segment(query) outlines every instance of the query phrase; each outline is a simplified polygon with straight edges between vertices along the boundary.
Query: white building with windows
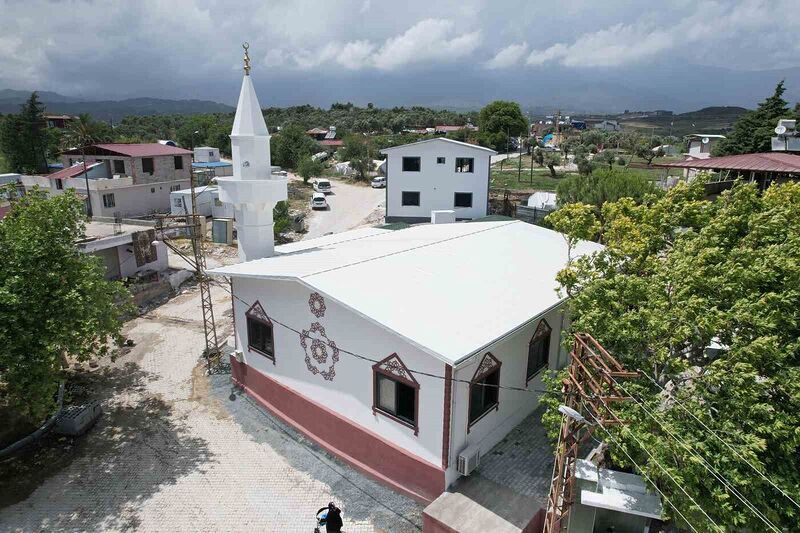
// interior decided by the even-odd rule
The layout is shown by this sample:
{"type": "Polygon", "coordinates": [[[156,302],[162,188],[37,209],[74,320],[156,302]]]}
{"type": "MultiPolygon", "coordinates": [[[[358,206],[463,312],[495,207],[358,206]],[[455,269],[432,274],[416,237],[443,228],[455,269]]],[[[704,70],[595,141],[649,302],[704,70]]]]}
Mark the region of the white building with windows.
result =
{"type": "MultiPolygon", "coordinates": [[[[558,339],[569,323],[555,275],[566,266],[569,251],[563,234],[515,220],[423,224],[404,229],[365,228],[274,247],[271,214],[275,202],[286,198],[287,181],[270,172],[269,137],[249,73],[248,57],[232,135],[234,176],[217,180],[221,200],[235,206],[241,263],[210,270],[209,275],[230,278],[234,324],[231,378],[266,409],[345,462],[398,491],[423,502],[431,502],[462,475],[468,475],[480,454],[485,454],[538,406],[544,369],[564,367],[568,358],[558,339]]],[[[461,165],[463,172],[441,173],[436,179],[454,179],[447,187],[450,192],[480,192],[469,188],[480,168],[488,169],[490,150],[444,140],[387,150],[391,162],[402,165],[402,157],[418,158],[418,171],[430,164],[461,165]]],[[[572,252],[572,258],[601,249],[596,243],[580,242],[572,252]]],[[[429,205],[428,210],[453,206],[429,205]]],[[[400,171],[393,180],[404,182],[400,171]]]]}
{"type": "Polygon", "coordinates": [[[387,182],[386,193],[386,222],[420,222],[429,221],[433,210],[454,210],[458,221],[485,217],[488,212],[489,177],[491,156],[497,153],[487,148],[445,138],[435,138],[381,150],[387,156],[386,171],[387,182]]]}

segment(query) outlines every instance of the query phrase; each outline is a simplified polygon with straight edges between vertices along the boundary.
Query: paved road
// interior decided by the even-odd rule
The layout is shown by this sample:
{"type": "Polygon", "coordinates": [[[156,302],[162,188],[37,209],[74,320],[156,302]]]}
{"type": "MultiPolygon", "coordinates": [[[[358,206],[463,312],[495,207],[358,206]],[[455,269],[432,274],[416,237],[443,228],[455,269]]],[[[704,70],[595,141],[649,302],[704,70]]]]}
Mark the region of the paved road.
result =
{"type": "MultiPolygon", "coordinates": [[[[104,361],[101,370],[92,374],[94,395],[102,400],[104,415],[93,429],[82,438],[49,441],[51,461],[31,461],[31,467],[20,470],[33,479],[26,482],[0,476],[0,486],[7,490],[13,483],[16,495],[4,495],[17,502],[0,510],[0,531],[115,531],[132,530],[148,532],[274,531],[311,533],[315,511],[331,500],[341,504],[347,533],[382,531],[421,531],[421,506],[367,479],[342,464],[276,420],[246,397],[232,392],[228,375],[207,376],[198,359],[203,341],[198,289],[193,288],[127,324],[124,333],[137,344],[114,362],[104,361]]],[[[229,295],[216,286],[212,292],[221,339],[232,332],[229,295]]]]}
{"type": "Polygon", "coordinates": [[[369,222],[373,224],[382,222],[382,215],[379,211],[384,209],[385,189],[374,189],[368,186],[356,186],[337,180],[331,180],[333,193],[326,195],[329,206],[327,210],[311,211],[308,220],[308,231],[305,237],[307,239],[318,237],[330,233],[338,233],[361,226],[369,222]]]}

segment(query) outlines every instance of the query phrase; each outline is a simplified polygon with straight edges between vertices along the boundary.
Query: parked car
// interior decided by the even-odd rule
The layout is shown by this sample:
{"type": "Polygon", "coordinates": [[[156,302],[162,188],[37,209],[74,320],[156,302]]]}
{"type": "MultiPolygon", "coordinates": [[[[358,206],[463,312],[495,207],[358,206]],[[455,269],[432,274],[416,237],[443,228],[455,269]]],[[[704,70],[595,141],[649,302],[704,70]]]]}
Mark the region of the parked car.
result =
{"type": "Polygon", "coordinates": [[[313,188],[316,192],[323,193],[327,194],[327,193],[331,192],[331,184],[329,180],[320,178],[313,181],[313,188]]]}
{"type": "Polygon", "coordinates": [[[311,208],[316,210],[319,209],[327,209],[328,207],[327,201],[324,193],[317,192],[313,194],[311,201],[311,208]]]}
{"type": "Polygon", "coordinates": [[[372,188],[385,188],[387,184],[385,176],[377,176],[372,179],[371,184],[372,188]]]}

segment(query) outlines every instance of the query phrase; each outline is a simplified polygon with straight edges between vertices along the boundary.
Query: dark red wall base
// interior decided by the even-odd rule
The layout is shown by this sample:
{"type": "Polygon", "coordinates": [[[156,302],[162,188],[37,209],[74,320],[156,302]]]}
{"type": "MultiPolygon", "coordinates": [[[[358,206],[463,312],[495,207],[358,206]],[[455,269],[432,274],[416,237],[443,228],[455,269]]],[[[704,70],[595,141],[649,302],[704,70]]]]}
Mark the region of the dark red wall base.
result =
{"type": "Polygon", "coordinates": [[[287,387],[270,377],[231,358],[233,380],[274,415],[295,428],[326,450],[367,475],[420,502],[430,503],[445,490],[445,475],[443,469],[408,452],[369,430],[352,422],[326,407],[317,403],[287,387]]]}

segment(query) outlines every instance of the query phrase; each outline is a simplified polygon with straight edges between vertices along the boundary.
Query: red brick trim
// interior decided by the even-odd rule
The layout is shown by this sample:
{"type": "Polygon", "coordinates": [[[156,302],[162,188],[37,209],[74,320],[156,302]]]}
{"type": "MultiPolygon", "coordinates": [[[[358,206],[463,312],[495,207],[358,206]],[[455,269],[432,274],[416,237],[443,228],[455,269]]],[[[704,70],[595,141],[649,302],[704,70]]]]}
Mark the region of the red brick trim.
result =
{"type": "Polygon", "coordinates": [[[423,503],[430,503],[445,490],[445,474],[443,469],[413,454],[371,431],[345,418],[338,413],[300,394],[263,373],[231,358],[232,379],[270,412],[302,433],[318,445],[358,470],[395,490],[423,503]]]}
{"type": "Polygon", "coordinates": [[[451,412],[452,380],[452,366],[448,364],[445,365],[444,383],[445,387],[444,391],[443,420],[443,435],[442,458],[442,468],[447,469],[449,465],[450,430],[451,412]]]}

